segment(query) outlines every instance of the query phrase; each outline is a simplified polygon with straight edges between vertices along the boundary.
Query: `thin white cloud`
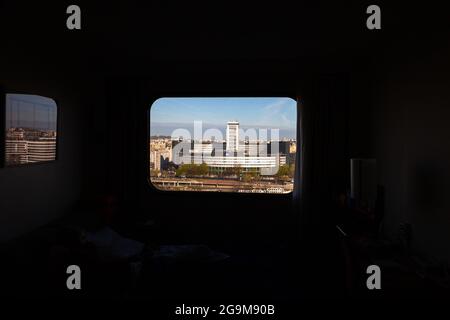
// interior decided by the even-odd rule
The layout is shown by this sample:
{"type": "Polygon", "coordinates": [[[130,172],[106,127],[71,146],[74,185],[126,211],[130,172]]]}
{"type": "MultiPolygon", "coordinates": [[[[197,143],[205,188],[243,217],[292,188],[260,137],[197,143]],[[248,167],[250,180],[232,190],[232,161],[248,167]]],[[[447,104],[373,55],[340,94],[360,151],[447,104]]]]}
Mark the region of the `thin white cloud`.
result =
{"type": "Polygon", "coordinates": [[[264,107],[260,117],[258,119],[256,124],[260,126],[273,126],[274,120],[278,119],[281,126],[286,127],[292,127],[295,123],[294,119],[290,120],[286,115],[286,107],[290,102],[290,98],[281,98],[276,101],[269,104],[264,107]]]}

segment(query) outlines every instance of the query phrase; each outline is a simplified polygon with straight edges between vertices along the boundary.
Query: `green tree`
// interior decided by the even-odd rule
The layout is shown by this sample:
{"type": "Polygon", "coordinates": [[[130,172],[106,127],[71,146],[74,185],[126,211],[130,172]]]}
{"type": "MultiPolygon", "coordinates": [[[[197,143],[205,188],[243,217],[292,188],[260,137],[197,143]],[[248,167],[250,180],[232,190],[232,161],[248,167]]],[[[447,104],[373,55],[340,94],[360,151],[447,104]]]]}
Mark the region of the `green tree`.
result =
{"type": "Polygon", "coordinates": [[[252,179],[256,181],[259,181],[261,177],[259,172],[255,171],[251,171],[253,172],[250,172],[252,179]]]}
{"type": "Polygon", "coordinates": [[[208,167],[206,163],[201,163],[203,164],[199,165],[199,174],[204,176],[208,175],[209,171],[208,167]]]}
{"type": "Polygon", "coordinates": [[[159,173],[159,170],[151,169],[150,172],[150,177],[157,177],[159,173]]]}
{"type": "Polygon", "coordinates": [[[188,169],[188,165],[184,164],[180,165],[176,171],[176,175],[177,177],[182,176],[187,174],[188,169]]]}
{"type": "Polygon", "coordinates": [[[294,164],[290,164],[289,169],[289,177],[292,178],[294,177],[295,173],[295,162],[294,164]]]}
{"type": "Polygon", "coordinates": [[[223,172],[223,176],[230,176],[234,175],[234,171],[232,167],[228,167],[224,169],[223,172]]]}
{"type": "Polygon", "coordinates": [[[236,166],[232,169],[234,169],[233,171],[236,176],[239,177],[242,175],[243,170],[241,166],[239,165],[236,166]]]}
{"type": "Polygon", "coordinates": [[[289,176],[290,170],[289,166],[287,165],[284,165],[280,166],[276,174],[276,176],[280,178],[283,177],[289,176]]]}
{"type": "Polygon", "coordinates": [[[207,165],[208,164],[203,163],[199,165],[197,164],[184,164],[180,166],[179,167],[176,171],[176,176],[184,176],[182,175],[191,176],[201,176],[208,175],[209,169],[207,165]]]}

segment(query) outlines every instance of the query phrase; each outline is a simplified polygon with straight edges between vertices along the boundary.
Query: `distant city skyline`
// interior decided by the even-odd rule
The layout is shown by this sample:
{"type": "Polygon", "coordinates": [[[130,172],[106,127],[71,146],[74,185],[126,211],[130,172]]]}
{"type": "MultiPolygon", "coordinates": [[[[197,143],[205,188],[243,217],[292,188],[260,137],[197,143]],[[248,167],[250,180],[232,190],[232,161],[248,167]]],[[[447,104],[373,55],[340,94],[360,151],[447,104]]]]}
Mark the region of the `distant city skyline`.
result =
{"type": "Polygon", "coordinates": [[[218,128],[225,136],[226,125],[228,121],[239,121],[241,128],[245,130],[249,128],[260,129],[280,129],[280,138],[286,138],[295,139],[296,135],[296,101],[290,98],[162,98],[155,101],[152,106],[150,112],[151,121],[150,130],[150,135],[155,136],[159,135],[170,136],[175,129],[183,128],[193,132],[193,127],[194,121],[202,121],[203,129],[218,128]]]}

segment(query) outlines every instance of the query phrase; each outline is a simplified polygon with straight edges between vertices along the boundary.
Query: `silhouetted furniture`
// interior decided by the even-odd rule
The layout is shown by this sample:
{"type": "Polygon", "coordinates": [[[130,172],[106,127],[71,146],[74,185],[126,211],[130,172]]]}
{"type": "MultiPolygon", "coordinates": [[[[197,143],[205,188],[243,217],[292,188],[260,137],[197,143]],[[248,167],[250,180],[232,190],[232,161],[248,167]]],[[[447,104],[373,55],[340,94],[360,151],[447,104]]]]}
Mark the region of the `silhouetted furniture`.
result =
{"type": "Polygon", "coordinates": [[[349,295],[354,295],[358,288],[365,284],[365,267],[371,264],[370,252],[369,247],[379,247],[379,234],[380,226],[384,216],[384,188],[381,186],[377,186],[377,197],[374,210],[360,207],[353,207],[348,204],[352,203],[346,199],[341,199],[341,202],[337,204],[337,211],[339,215],[336,227],[341,240],[340,246],[345,265],[346,287],[349,295]]]}

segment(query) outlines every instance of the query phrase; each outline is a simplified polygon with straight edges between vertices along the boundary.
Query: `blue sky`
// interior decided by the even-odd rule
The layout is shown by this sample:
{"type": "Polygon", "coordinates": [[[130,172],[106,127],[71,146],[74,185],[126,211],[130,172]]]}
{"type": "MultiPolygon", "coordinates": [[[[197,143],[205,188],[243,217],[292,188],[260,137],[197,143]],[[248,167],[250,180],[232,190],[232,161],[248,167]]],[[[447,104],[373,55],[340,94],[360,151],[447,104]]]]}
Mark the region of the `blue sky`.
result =
{"type": "Polygon", "coordinates": [[[238,120],[243,127],[268,128],[273,128],[284,129],[285,132],[295,132],[296,126],[296,101],[290,98],[273,98],[266,97],[262,98],[161,98],[155,101],[151,108],[151,122],[150,126],[151,134],[168,134],[160,128],[180,126],[184,124],[188,127],[192,126],[194,121],[200,121],[209,126],[216,126],[222,129],[229,120],[238,120]]]}
{"type": "Polygon", "coordinates": [[[56,102],[52,99],[36,95],[16,94],[6,94],[6,128],[15,127],[24,127],[47,130],[46,129],[56,130],[57,110],[56,102]]]}

